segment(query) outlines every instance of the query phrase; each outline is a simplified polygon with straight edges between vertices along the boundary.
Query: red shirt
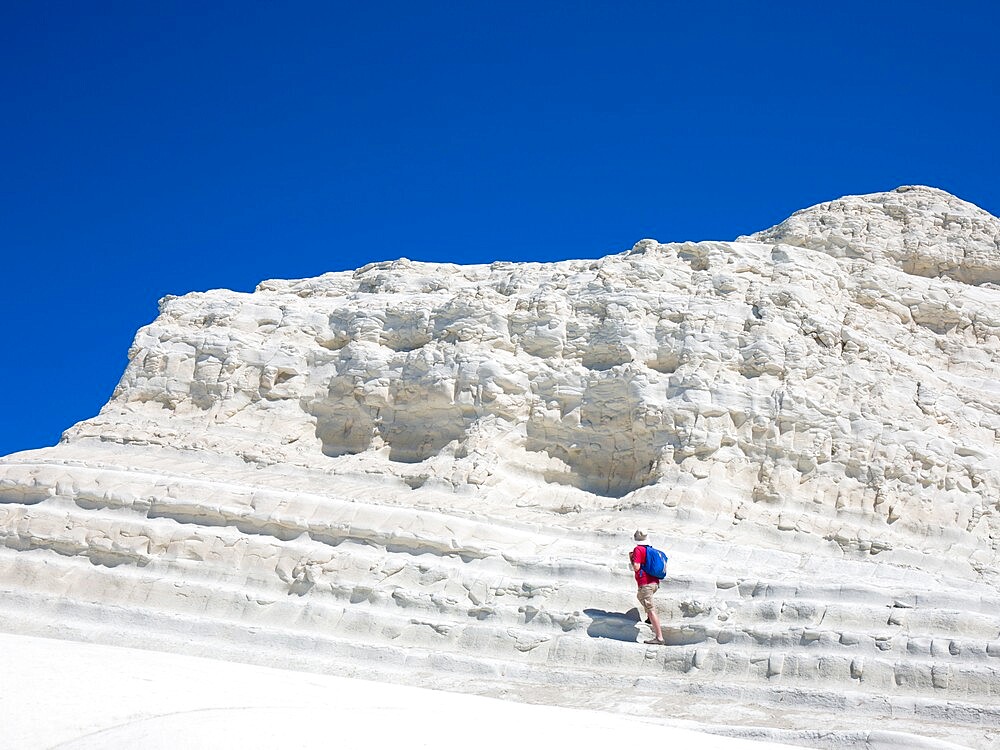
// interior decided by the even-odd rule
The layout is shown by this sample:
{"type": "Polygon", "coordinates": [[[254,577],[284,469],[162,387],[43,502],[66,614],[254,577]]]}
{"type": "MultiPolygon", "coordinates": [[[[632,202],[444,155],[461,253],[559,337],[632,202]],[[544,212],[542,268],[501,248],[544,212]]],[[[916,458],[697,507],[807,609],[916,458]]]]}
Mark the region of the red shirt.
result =
{"type": "Polygon", "coordinates": [[[653,583],[657,583],[661,580],[647,574],[641,567],[645,561],[646,555],[646,545],[637,545],[630,554],[630,562],[640,564],[640,569],[635,572],[635,578],[638,586],[641,586],[653,583]]]}

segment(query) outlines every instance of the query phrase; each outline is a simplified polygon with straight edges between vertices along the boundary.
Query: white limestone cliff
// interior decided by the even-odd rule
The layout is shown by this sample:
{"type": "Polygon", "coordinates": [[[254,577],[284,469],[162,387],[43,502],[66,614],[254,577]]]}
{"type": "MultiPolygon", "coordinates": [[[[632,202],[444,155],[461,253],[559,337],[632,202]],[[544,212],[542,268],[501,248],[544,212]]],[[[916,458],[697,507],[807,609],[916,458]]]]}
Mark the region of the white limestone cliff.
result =
{"type": "Polygon", "coordinates": [[[931,278],[946,277],[972,285],[1000,282],[1000,225],[992,215],[941,190],[922,186],[903,186],[892,192],[846,197],[797,212],[777,226],[741,239],[754,242],[783,243],[821,251],[835,257],[864,259],[879,265],[889,265],[913,275],[931,278]]]}
{"type": "Polygon", "coordinates": [[[567,703],[699,721],[723,731],[823,747],[862,745],[859,733],[872,726],[977,747],[1000,747],[1000,436],[1000,219],[938,189],[906,186],[890,193],[845,198],[798,212],[776,227],[730,242],[662,244],[650,239],[598,261],[464,266],[395,261],[303,280],[263,282],[252,295],[218,290],[162,300],[159,318],[137,334],[121,384],[99,415],[70,429],[59,446],[0,459],[0,630],[172,649],[552,703],[567,703]],[[626,554],[635,527],[646,527],[671,556],[671,576],[659,595],[669,648],[642,647],[626,554]]]}

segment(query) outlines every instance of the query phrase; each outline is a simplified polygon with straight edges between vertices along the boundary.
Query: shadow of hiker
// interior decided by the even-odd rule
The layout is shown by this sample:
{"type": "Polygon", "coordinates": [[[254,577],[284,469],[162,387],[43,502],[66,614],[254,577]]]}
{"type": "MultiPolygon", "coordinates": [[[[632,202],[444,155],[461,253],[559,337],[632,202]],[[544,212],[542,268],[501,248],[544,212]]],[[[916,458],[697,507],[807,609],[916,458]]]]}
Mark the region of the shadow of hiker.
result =
{"type": "Polygon", "coordinates": [[[639,613],[637,608],[633,608],[626,613],[610,612],[604,610],[591,608],[583,611],[592,621],[587,629],[588,635],[595,638],[605,638],[628,642],[636,642],[639,624],[639,613]]]}

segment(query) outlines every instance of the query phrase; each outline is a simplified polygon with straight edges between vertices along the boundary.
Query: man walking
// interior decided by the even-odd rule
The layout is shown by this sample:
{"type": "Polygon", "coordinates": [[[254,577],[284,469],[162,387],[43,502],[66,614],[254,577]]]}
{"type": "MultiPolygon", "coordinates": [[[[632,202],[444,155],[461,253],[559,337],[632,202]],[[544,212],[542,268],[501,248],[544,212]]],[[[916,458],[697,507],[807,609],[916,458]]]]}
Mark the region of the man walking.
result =
{"type": "Polygon", "coordinates": [[[630,554],[630,559],[638,588],[637,598],[643,607],[654,634],[654,638],[643,643],[660,645],[664,644],[660,622],[654,607],[653,596],[658,589],[660,579],[654,577],[642,569],[646,559],[647,549],[646,543],[648,537],[643,530],[636,530],[633,537],[637,544],[630,554]]]}

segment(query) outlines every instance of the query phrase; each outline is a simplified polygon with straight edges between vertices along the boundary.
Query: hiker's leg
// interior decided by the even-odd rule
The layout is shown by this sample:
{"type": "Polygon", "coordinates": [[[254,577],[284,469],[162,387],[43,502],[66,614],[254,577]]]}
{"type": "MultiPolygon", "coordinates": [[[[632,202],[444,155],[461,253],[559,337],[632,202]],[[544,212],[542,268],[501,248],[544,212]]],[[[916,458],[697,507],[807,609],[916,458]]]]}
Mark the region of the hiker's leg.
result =
{"type": "Polygon", "coordinates": [[[647,610],[647,614],[654,636],[657,640],[662,641],[663,639],[660,621],[657,615],[654,607],[647,610]]]}
{"type": "Polygon", "coordinates": [[[647,584],[639,588],[637,595],[638,599],[642,605],[653,632],[654,636],[657,640],[662,641],[662,633],[659,619],[655,611],[655,607],[653,601],[653,595],[658,588],[658,584],[647,584]]]}

